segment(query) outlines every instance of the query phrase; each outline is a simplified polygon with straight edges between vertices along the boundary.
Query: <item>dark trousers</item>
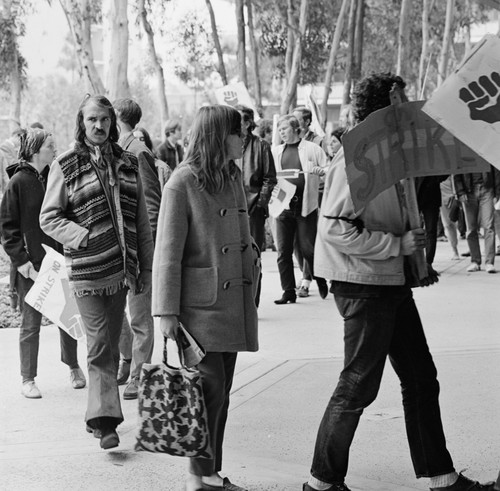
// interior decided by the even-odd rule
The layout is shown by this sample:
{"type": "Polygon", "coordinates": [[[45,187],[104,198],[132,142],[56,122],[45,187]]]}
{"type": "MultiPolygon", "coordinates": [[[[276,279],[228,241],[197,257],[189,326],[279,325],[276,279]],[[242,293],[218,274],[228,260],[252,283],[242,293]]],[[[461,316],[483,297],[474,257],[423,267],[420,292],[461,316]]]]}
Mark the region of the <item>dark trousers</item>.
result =
{"type": "MultiPolygon", "coordinates": [[[[416,477],[431,477],[453,472],[454,467],[445,442],[438,399],[439,389],[436,369],[430,353],[417,309],[410,289],[405,287],[378,287],[387,293],[369,298],[351,298],[335,295],[337,306],[344,319],[345,347],[344,367],[335,390],[328,404],[318,431],[311,471],[313,476],[327,483],[343,482],[347,472],[349,451],[360,417],[364,409],[374,401],[378,392],[387,355],[401,382],[403,404],[407,436],[416,477]]],[[[363,285],[352,285],[361,289],[363,285]]]]}
{"type": "Polygon", "coordinates": [[[294,291],[296,286],[293,261],[294,240],[297,239],[297,245],[301,252],[305,264],[307,264],[308,271],[313,275],[313,267],[314,249],[317,227],[317,209],[305,217],[301,217],[301,211],[302,203],[300,200],[295,202],[291,201],[289,210],[284,210],[276,220],[277,249],[278,253],[277,263],[280,276],[281,284],[283,291],[294,291]]]}
{"type": "Polygon", "coordinates": [[[230,391],[232,386],[236,361],[238,353],[216,352],[208,352],[198,366],[200,372],[202,376],[203,392],[207,409],[208,426],[213,454],[213,459],[195,458],[190,458],[190,473],[199,476],[209,476],[222,469],[222,451],[224,434],[228,412],[230,391]]]}
{"type": "Polygon", "coordinates": [[[440,210],[439,206],[429,206],[421,208],[421,212],[424,220],[424,225],[426,236],[426,246],[425,250],[426,256],[426,262],[431,266],[435,257],[437,240],[437,236],[439,217],[440,210]]]}
{"type": "Polygon", "coordinates": [[[101,428],[105,426],[114,428],[123,421],[117,381],[117,373],[120,356],[119,349],[119,341],[127,294],[127,289],[123,288],[114,294],[88,295],[76,298],[78,308],[85,326],[87,339],[87,357],[89,380],[88,400],[85,421],[93,428],[101,428]]]}
{"type": "MultiPolygon", "coordinates": [[[[34,283],[32,280],[17,273],[15,284],[18,296],[19,307],[21,312],[20,345],[20,369],[23,380],[30,379],[34,379],[37,375],[37,367],[39,348],[39,339],[42,314],[36,310],[24,301],[26,295],[34,283]]],[[[60,337],[61,361],[71,368],[75,368],[78,366],[77,353],[77,341],[62,329],[59,329],[60,337]]]]}
{"type": "MultiPolygon", "coordinates": [[[[266,210],[261,207],[255,207],[249,217],[250,232],[252,237],[261,251],[265,248],[265,230],[266,210]]],[[[259,277],[259,281],[255,297],[255,303],[258,308],[260,301],[260,297],[262,277],[262,272],[259,277]]]]}

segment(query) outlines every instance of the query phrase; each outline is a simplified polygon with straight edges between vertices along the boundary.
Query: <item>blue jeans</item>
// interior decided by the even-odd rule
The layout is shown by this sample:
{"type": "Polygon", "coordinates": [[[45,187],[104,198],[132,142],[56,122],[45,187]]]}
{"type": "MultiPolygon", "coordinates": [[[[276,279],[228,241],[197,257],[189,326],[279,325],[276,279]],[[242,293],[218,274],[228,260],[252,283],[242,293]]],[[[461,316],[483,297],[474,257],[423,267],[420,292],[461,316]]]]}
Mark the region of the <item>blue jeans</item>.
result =
{"type": "Polygon", "coordinates": [[[494,206],[493,191],[485,189],[483,185],[475,185],[472,193],[467,193],[467,201],[462,203],[464,212],[467,230],[466,235],[469,248],[471,255],[471,262],[481,264],[481,254],[478,233],[480,227],[484,228],[485,258],[485,263],[493,265],[495,260],[495,239],[494,216],[494,206]]]}
{"type": "MultiPolygon", "coordinates": [[[[20,369],[23,380],[34,379],[37,375],[37,367],[39,348],[39,339],[42,314],[36,310],[24,301],[26,295],[33,285],[33,281],[17,272],[15,282],[15,286],[18,296],[19,307],[22,315],[19,340],[20,354],[20,369]]],[[[59,329],[60,337],[61,361],[71,368],[78,368],[77,353],[77,341],[62,329],[59,329]]]]}
{"type": "Polygon", "coordinates": [[[345,360],[337,386],[328,404],[318,431],[311,471],[313,476],[327,483],[343,482],[347,472],[349,451],[360,417],[364,409],[374,401],[378,393],[387,355],[401,383],[406,429],[413,465],[417,477],[432,477],[454,471],[452,460],[446,447],[438,400],[439,388],[436,369],[430,353],[417,309],[410,289],[406,287],[387,287],[360,285],[334,282],[332,286],[337,306],[344,320],[345,360]]]}
{"type": "Polygon", "coordinates": [[[90,295],[75,298],[85,327],[87,339],[87,358],[89,381],[87,408],[85,419],[88,425],[94,428],[101,428],[105,426],[114,428],[123,421],[117,381],[117,373],[120,355],[118,346],[126,301],[127,289],[123,288],[114,294],[90,295]]]}

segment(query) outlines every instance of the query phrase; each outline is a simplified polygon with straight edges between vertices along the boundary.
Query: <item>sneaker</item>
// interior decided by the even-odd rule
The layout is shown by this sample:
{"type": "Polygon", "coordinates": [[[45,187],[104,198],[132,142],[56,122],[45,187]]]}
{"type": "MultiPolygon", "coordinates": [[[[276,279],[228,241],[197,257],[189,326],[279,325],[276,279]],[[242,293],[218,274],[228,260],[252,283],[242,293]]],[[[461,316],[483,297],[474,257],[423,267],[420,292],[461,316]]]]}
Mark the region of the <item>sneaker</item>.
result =
{"type": "MultiPolygon", "coordinates": [[[[350,491],[350,489],[343,483],[339,483],[341,484],[333,484],[325,491],[350,491]]],[[[308,483],[304,483],[303,486],[303,491],[316,491],[315,489],[311,487],[308,483]]]]}
{"type": "Polygon", "coordinates": [[[430,488],[431,491],[494,491],[495,482],[489,482],[484,484],[480,484],[479,482],[471,480],[460,473],[458,478],[456,482],[452,485],[444,487],[430,488]]]}
{"type": "Polygon", "coordinates": [[[126,387],[123,394],[123,398],[127,400],[130,400],[137,399],[138,395],[138,391],[139,379],[135,376],[129,383],[126,387]]]}
{"type": "Polygon", "coordinates": [[[119,385],[123,385],[127,382],[130,375],[130,368],[131,364],[130,361],[124,360],[125,359],[120,359],[118,371],[117,376],[117,384],[119,385]]]}
{"type": "Polygon", "coordinates": [[[71,384],[74,389],[80,389],[85,387],[86,385],[86,380],[83,372],[80,367],[76,367],[78,368],[70,369],[70,380],[71,384]]]}
{"type": "Polygon", "coordinates": [[[492,274],[496,273],[496,270],[493,264],[486,264],[485,268],[486,272],[492,274]]]}
{"type": "Polygon", "coordinates": [[[28,381],[24,383],[23,383],[21,392],[24,397],[31,399],[35,399],[42,398],[42,395],[40,391],[34,381],[28,381]]]}
{"type": "Polygon", "coordinates": [[[301,286],[297,291],[297,296],[303,298],[305,298],[309,296],[309,288],[304,286],[301,286]]]}
{"type": "Polygon", "coordinates": [[[473,262],[467,267],[466,271],[469,272],[475,272],[480,271],[481,268],[480,268],[479,264],[473,262]]]}

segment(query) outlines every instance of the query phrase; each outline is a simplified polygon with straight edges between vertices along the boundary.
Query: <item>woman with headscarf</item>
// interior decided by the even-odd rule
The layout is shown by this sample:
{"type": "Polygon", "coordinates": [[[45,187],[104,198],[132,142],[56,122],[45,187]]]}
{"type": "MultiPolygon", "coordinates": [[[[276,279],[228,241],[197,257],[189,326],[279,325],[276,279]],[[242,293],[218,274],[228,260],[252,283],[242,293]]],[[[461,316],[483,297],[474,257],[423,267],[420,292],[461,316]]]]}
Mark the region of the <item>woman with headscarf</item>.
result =
{"type": "MultiPolygon", "coordinates": [[[[17,161],[6,169],[10,179],[0,206],[0,229],[2,244],[12,263],[14,270],[13,285],[17,291],[22,318],[20,333],[20,348],[22,387],[21,394],[28,398],[42,398],[41,393],[35,382],[39,347],[39,337],[42,314],[23,301],[34,282],[45,254],[42,243],[57,250],[61,247],[41,230],[39,222],[39,214],[45,193],[47,175],[49,167],[55,156],[55,145],[51,134],[41,129],[28,129],[20,134],[20,147],[17,161]]],[[[85,377],[77,362],[77,342],[60,328],[62,361],[69,366],[71,383],[74,388],[83,388],[86,384],[85,377]]]]}
{"type": "Polygon", "coordinates": [[[257,351],[257,313],[254,299],[260,273],[257,248],[251,237],[245,196],[240,171],[233,160],[242,157],[241,116],[233,107],[213,105],[200,108],[195,118],[185,159],[172,175],[162,196],[153,266],[153,315],[160,318],[160,328],[165,337],[176,339],[180,320],[188,332],[196,338],[207,353],[198,366],[202,379],[213,458],[191,458],[186,486],[186,491],[205,490],[243,490],[221,476],[223,438],[228,412],[229,398],[238,351],[257,351]]]}

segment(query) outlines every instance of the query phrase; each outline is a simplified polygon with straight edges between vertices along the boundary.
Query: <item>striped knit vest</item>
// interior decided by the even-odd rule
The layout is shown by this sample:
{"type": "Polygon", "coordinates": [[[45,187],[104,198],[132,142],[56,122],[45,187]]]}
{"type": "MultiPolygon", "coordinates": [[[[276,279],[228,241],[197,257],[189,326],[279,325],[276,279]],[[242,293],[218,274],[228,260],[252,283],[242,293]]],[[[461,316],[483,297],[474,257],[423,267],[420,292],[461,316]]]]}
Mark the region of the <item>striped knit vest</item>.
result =
{"type": "Polygon", "coordinates": [[[108,199],[89,157],[75,152],[68,152],[60,158],[60,164],[68,191],[68,204],[66,210],[66,218],[89,230],[88,243],[86,247],[77,250],[65,248],[65,255],[70,283],[76,296],[111,294],[126,286],[134,288],[138,272],[136,224],[138,164],[134,156],[125,151],[120,157],[113,156],[113,167],[118,180],[120,210],[108,199]],[[121,244],[120,235],[125,238],[125,244],[121,244]]]}

